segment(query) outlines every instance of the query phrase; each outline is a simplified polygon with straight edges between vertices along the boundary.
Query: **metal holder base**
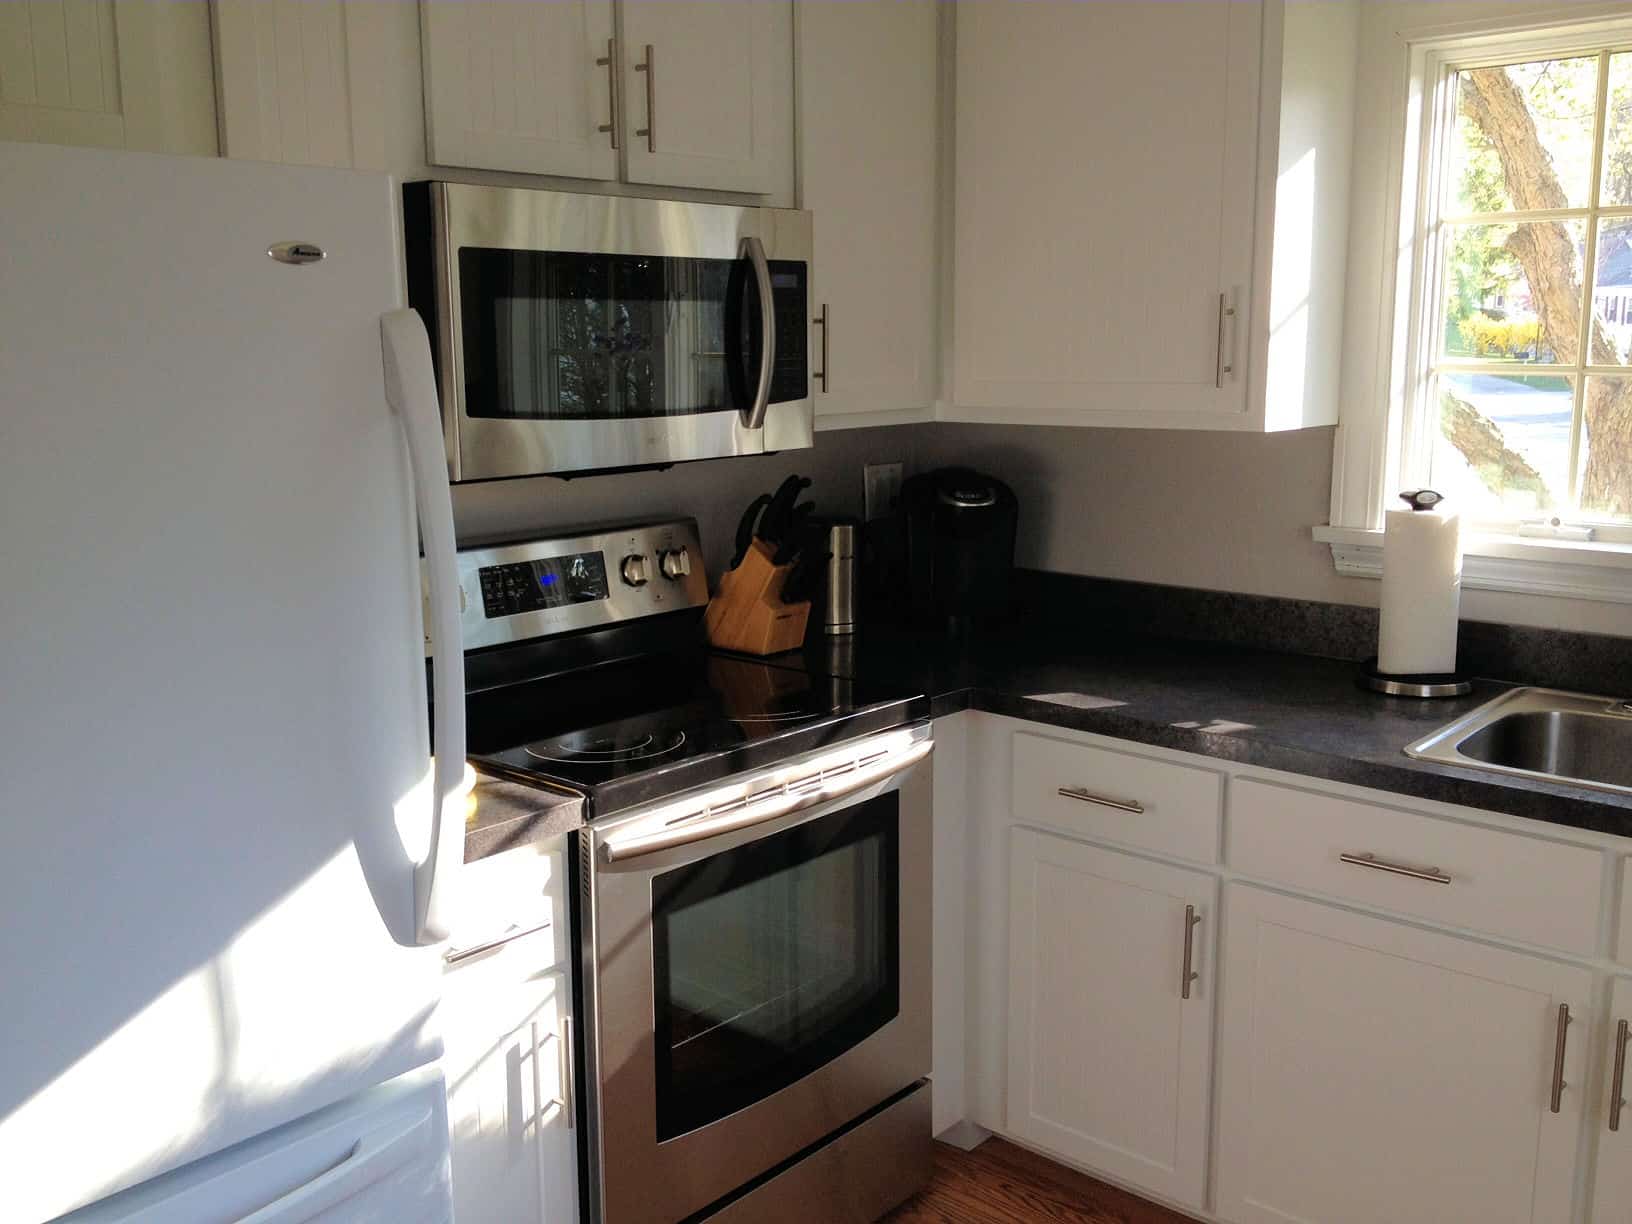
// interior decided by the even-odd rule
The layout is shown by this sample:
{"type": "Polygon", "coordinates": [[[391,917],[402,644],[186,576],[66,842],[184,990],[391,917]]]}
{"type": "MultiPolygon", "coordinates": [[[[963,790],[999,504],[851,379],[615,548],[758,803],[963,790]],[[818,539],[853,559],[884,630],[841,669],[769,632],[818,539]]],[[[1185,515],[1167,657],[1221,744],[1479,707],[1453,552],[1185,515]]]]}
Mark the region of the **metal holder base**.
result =
{"type": "Polygon", "coordinates": [[[1472,689],[1472,680],[1454,673],[1394,674],[1381,672],[1377,666],[1378,660],[1374,657],[1362,663],[1360,679],[1362,687],[1388,695],[1429,699],[1454,697],[1469,694],[1472,689]]]}

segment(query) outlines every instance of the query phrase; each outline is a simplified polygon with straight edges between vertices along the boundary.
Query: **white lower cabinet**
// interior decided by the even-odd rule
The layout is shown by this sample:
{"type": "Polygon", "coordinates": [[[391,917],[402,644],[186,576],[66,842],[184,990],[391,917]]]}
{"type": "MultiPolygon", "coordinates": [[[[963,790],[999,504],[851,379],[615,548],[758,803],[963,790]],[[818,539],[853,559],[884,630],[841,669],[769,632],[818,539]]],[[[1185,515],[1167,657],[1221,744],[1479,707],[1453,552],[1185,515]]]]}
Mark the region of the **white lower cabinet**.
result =
{"type": "Polygon", "coordinates": [[[549,926],[447,969],[440,1015],[444,1038],[455,1213],[459,1224],[573,1224],[578,1218],[575,1145],[570,1088],[569,1048],[570,985],[565,966],[555,967],[554,931],[549,926]]]}
{"type": "Polygon", "coordinates": [[[1219,1060],[1217,1212],[1227,1220],[1332,1224],[1567,1221],[1571,1218],[1574,1172],[1585,1119],[1592,974],[1587,969],[1249,887],[1226,888],[1219,1060]],[[1555,1068],[1561,1005],[1576,1019],[1567,1029],[1561,1066],[1555,1068]],[[1551,1108],[1556,1073],[1566,1082],[1557,1113],[1551,1108]]]}
{"type": "MultiPolygon", "coordinates": [[[[1629,1042],[1621,1036],[1620,1025],[1625,1022],[1632,1032],[1632,979],[1620,978],[1613,985],[1603,1066],[1607,1080],[1601,1108],[1596,1115],[1595,1125],[1599,1128],[1593,1215],[1593,1224],[1632,1224],[1632,1088],[1631,1049],[1624,1048],[1629,1042]]],[[[1623,897],[1623,906],[1632,901],[1632,897],[1623,897]]]]}
{"type": "Polygon", "coordinates": [[[1207,875],[1017,827],[1011,831],[1007,1129],[1014,1137],[1199,1210],[1205,1191],[1212,1019],[1213,937],[1217,882],[1207,875]]]}

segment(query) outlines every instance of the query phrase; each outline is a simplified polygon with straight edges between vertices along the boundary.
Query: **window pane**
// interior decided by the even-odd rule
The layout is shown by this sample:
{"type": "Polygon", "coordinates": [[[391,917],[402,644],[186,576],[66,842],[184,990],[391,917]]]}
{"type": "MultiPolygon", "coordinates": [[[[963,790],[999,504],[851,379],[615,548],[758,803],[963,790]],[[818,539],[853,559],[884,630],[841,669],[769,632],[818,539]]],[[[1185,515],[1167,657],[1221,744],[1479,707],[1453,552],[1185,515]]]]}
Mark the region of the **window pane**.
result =
{"type": "Polygon", "coordinates": [[[1602,181],[1601,203],[1605,205],[1632,205],[1632,52],[1611,56],[1608,107],[1602,181]]]}
{"type": "Polygon", "coordinates": [[[1457,75],[1457,119],[1453,137],[1449,208],[1456,212],[1487,212],[1588,206],[1592,166],[1592,143],[1596,93],[1597,61],[1596,57],[1542,61],[1463,71],[1457,75]]]}
{"type": "Polygon", "coordinates": [[[1584,410],[1579,501],[1582,510],[1591,514],[1625,518],[1632,517],[1632,378],[1612,377],[1590,377],[1587,383],[1584,410]]]}
{"type": "Polygon", "coordinates": [[[1439,376],[1440,429],[1432,458],[1432,483],[1472,517],[1511,518],[1564,507],[1568,504],[1570,439],[1573,404],[1573,380],[1560,375],[1526,374],[1445,373],[1439,376]]]}
{"type": "Polygon", "coordinates": [[[1574,363],[1579,337],[1581,286],[1581,256],[1584,245],[1584,221],[1449,226],[1443,351],[1447,357],[1471,357],[1514,362],[1574,363]]]}
{"type": "Polygon", "coordinates": [[[1632,217],[1600,221],[1595,260],[1595,274],[1593,292],[1593,330],[1589,363],[1598,365],[1627,364],[1632,345],[1632,217]]]}

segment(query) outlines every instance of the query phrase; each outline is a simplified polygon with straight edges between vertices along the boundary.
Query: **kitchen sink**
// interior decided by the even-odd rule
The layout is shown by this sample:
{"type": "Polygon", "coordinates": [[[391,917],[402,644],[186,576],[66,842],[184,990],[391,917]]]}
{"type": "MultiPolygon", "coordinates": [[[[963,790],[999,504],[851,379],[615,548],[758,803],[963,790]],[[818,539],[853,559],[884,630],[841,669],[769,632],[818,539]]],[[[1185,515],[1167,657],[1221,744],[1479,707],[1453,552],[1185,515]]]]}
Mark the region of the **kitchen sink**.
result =
{"type": "Polygon", "coordinates": [[[1518,688],[1503,695],[1405,748],[1412,758],[1632,794],[1632,700],[1535,688],[1518,688]]]}

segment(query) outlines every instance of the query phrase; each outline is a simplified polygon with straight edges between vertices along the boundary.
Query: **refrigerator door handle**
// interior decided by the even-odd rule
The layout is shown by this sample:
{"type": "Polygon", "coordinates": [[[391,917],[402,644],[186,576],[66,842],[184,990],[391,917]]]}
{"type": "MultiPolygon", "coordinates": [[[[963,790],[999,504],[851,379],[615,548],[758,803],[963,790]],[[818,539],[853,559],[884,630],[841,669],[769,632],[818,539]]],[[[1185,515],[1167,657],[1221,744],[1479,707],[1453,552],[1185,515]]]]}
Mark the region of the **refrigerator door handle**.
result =
{"type": "Polygon", "coordinates": [[[434,768],[430,848],[414,872],[414,942],[421,946],[439,943],[448,936],[451,882],[463,857],[464,823],[455,809],[465,768],[464,661],[460,628],[456,546],[441,419],[427,333],[418,313],[410,309],[399,309],[380,316],[386,398],[399,417],[407,442],[428,584],[435,717],[433,742],[434,768]]]}

